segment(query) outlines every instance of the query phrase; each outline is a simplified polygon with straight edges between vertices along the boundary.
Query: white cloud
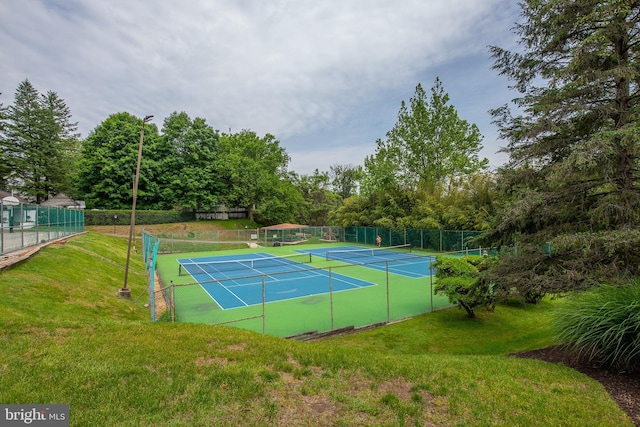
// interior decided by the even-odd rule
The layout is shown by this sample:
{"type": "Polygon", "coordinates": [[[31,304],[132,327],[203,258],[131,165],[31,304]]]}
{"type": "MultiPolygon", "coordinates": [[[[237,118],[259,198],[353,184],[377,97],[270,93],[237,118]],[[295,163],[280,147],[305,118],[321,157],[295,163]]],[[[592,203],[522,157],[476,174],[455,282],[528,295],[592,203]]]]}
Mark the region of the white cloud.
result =
{"type": "MultiPolygon", "coordinates": [[[[173,111],[186,111],[189,115],[202,117],[220,131],[247,129],[276,135],[292,154],[309,157],[310,148],[304,141],[318,141],[317,133],[330,133],[336,137],[322,143],[336,147],[371,143],[370,152],[361,154],[359,161],[374,150],[374,137],[383,137],[394,121],[400,100],[410,97],[417,82],[429,87],[435,78],[430,70],[450,66],[470,55],[486,55],[486,45],[499,42],[513,22],[513,6],[509,0],[400,0],[393,2],[377,0],[295,0],[122,1],[43,0],[23,2],[1,2],[0,11],[4,23],[0,30],[0,87],[5,105],[11,102],[12,91],[27,77],[40,91],[53,90],[66,100],[84,136],[111,114],[125,110],[140,117],[152,113],[158,125],[173,111]],[[341,139],[339,135],[358,135],[357,141],[341,139]],[[391,117],[380,115],[393,110],[391,117]]],[[[442,75],[446,90],[453,85],[442,75]]],[[[318,169],[328,170],[328,165],[318,162],[318,169]]]]}

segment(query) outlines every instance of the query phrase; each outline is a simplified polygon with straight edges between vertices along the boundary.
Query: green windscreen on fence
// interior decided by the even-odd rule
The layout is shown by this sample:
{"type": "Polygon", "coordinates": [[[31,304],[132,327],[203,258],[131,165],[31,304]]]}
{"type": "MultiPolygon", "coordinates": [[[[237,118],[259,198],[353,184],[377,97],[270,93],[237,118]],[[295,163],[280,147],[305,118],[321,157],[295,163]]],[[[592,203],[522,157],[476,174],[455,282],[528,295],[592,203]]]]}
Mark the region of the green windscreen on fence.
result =
{"type": "Polygon", "coordinates": [[[147,272],[148,278],[149,301],[151,321],[156,321],[155,311],[156,305],[155,296],[156,292],[155,285],[155,280],[156,262],[160,239],[147,233],[143,229],[142,234],[142,244],[143,256],[147,272]]]}
{"type": "Polygon", "coordinates": [[[429,230],[400,228],[362,227],[345,227],[344,230],[345,241],[348,242],[369,245],[375,244],[377,235],[382,238],[382,246],[393,246],[409,244],[414,248],[431,251],[440,252],[451,252],[462,251],[466,249],[476,249],[480,246],[472,240],[482,232],[476,231],[429,230]]]}
{"type": "Polygon", "coordinates": [[[0,254],[5,254],[54,240],[84,231],[84,211],[80,209],[72,209],[60,207],[48,206],[0,200],[0,211],[1,215],[0,230],[0,254]]]}

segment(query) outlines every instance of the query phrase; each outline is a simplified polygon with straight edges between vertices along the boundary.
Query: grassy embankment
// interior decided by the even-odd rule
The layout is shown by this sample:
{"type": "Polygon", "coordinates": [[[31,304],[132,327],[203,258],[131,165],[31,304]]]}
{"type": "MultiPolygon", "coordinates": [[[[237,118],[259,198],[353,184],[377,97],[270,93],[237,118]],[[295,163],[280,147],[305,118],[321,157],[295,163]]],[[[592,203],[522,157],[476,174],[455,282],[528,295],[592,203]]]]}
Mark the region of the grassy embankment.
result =
{"type": "Polygon", "coordinates": [[[553,344],[547,325],[553,302],[534,307],[501,306],[492,314],[480,312],[477,320],[468,320],[462,311],[450,310],[426,315],[369,332],[312,343],[294,342],[231,328],[190,324],[150,323],[146,303],[144,267],[139,255],[133,255],[129,283],[133,300],[122,300],[115,295],[122,286],[127,240],[93,232],[50,246],[28,261],[0,273],[0,403],[70,403],[72,426],[322,425],[465,425],[610,426],[633,425],[597,382],[566,367],[507,357],[512,352],[553,344]]]}

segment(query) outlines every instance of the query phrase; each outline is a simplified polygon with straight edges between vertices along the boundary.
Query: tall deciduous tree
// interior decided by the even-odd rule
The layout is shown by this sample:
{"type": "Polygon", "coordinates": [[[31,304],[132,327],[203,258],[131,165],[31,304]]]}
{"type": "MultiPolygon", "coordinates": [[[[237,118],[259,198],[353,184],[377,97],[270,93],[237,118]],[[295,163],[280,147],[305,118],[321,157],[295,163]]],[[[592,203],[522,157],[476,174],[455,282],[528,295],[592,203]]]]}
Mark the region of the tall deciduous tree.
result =
{"type": "Polygon", "coordinates": [[[265,224],[296,223],[305,224],[306,212],[306,203],[296,184],[298,180],[294,173],[289,173],[288,177],[274,182],[275,186],[269,189],[270,196],[263,198],[255,212],[254,220],[261,224],[265,224]]]}
{"type": "Polygon", "coordinates": [[[218,203],[220,194],[223,189],[217,169],[219,134],[201,118],[190,119],[186,112],[174,113],[164,120],[161,137],[156,149],[162,171],[159,180],[161,186],[162,200],[163,207],[168,208],[180,207],[193,208],[206,208],[218,203]]]}
{"type": "Polygon", "coordinates": [[[335,193],[340,196],[343,200],[358,193],[360,181],[363,179],[364,173],[361,166],[355,166],[351,164],[335,164],[330,167],[330,171],[331,185],[335,193]]]}
{"type": "MultiPolygon", "coordinates": [[[[136,169],[142,120],[126,112],[111,115],[104,121],[83,141],[81,162],[79,168],[77,185],[80,196],[84,197],[88,207],[100,207],[114,209],[126,209],[132,206],[133,184],[136,169]]],[[[137,206],[141,209],[156,209],[162,207],[158,182],[158,173],[159,167],[155,147],[159,138],[157,128],[154,123],[146,123],[145,128],[143,152],[137,198],[137,206]]]]}
{"type": "Polygon", "coordinates": [[[3,147],[12,171],[12,186],[39,203],[52,194],[67,190],[69,186],[68,172],[72,163],[78,136],[76,133],[77,125],[71,122],[71,113],[63,100],[53,91],[42,96],[29,81],[25,79],[16,90],[14,104],[8,107],[7,117],[6,136],[3,147]]]}
{"type": "Polygon", "coordinates": [[[402,182],[413,188],[421,187],[429,189],[446,179],[457,175],[473,173],[488,167],[488,160],[479,158],[482,137],[477,126],[460,118],[453,105],[449,104],[449,96],[445,91],[439,78],[437,78],[429,99],[421,84],[417,85],[414,96],[410,100],[408,105],[402,101],[396,124],[387,134],[386,146],[402,182]]]}
{"type": "Polygon", "coordinates": [[[497,47],[491,48],[497,70],[510,78],[521,95],[513,101],[519,112],[513,115],[509,106],[498,108],[493,113],[503,137],[509,141],[510,164],[503,174],[504,191],[512,196],[489,238],[490,242],[513,243],[516,238],[522,256],[505,259],[495,273],[504,282],[530,288],[534,299],[545,293],[586,286],[602,278],[629,274],[638,275],[640,262],[640,183],[639,179],[640,139],[639,105],[640,93],[640,2],[628,0],[588,0],[577,2],[558,0],[528,0],[521,3],[523,21],[514,28],[520,39],[521,51],[513,52],[497,47]],[[544,253],[540,247],[553,249],[544,253]]]}
{"type": "Polygon", "coordinates": [[[286,176],[289,156],[273,135],[268,134],[260,138],[255,132],[246,130],[233,134],[222,134],[220,138],[220,163],[221,177],[226,186],[222,200],[229,206],[240,207],[246,207],[249,212],[249,218],[253,221],[253,212],[256,206],[270,197],[275,197],[273,190],[278,187],[279,181],[286,176]]]}
{"type": "Polygon", "coordinates": [[[303,175],[297,180],[296,185],[302,196],[304,203],[303,217],[301,219],[304,224],[312,226],[322,226],[327,224],[329,213],[334,209],[338,207],[339,203],[336,195],[330,191],[329,186],[330,180],[328,172],[320,172],[317,168],[312,175],[303,175]]]}
{"type": "MultiPolygon", "coordinates": [[[[479,158],[482,137],[477,127],[460,118],[454,107],[449,104],[449,96],[445,93],[440,80],[436,79],[430,98],[419,83],[416,88],[415,94],[408,104],[402,101],[397,123],[387,134],[385,140],[377,139],[375,154],[366,157],[364,161],[364,176],[361,181],[361,194],[368,198],[369,216],[360,215],[357,222],[361,223],[365,217],[370,223],[364,225],[374,225],[382,227],[425,227],[438,228],[444,226],[443,215],[427,205],[427,200],[436,195],[440,197],[447,192],[456,192],[458,184],[488,167],[488,160],[479,158]]],[[[346,215],[348,210],[343,208],[335,218],[342,223],[354,214],[346,215]]],[[[467,224],[472,221],[455,220],[456,224],[467,224]]],[[[357,203],[348,205],[354,207],[361,205],[357,203]]]]}

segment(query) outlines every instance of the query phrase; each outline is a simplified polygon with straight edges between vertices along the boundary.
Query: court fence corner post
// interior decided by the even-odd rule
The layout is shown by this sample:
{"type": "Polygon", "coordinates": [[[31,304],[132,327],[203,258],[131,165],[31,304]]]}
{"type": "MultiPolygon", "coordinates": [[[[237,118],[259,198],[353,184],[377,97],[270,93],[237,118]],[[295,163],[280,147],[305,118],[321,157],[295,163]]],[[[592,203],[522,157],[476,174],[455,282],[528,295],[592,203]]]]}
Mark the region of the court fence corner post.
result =
{"type": "Polygon", "coordinates": [[[170,301],[170,313],[171,323],[175,323],[175,286],[172,280],[170,282],[170,296],[171,294],[170,301]]]}
{"type": "Polygon", "coordinates": [[[262,331],[263,335],[266,335],[266,316],[265,305],[266,307],[265,300],[265,294],[266,296],[265,287],[265,275],[263,274],[261,279],[262,285],[262,331]]]}
{"type": "MultiPolygon", "coordinates": [[[[429,273],[430,283],[430,302],[431,312],[435,311],[434,310],[434,305],[433,301],[434,297],[433,286],[433,261],[430,261],[429,265],[430,275],[429,273]]],[[[434,262],[435,260],[435,255],[433,258],[434,262]]]]}
{"type": "Polygon", "coordinates": [[[387,310],[387,323],[390,323],[390,303],[389,282],[389,261],[386,261],[385,264],[386,284],[386,290],[387,310]]]}

